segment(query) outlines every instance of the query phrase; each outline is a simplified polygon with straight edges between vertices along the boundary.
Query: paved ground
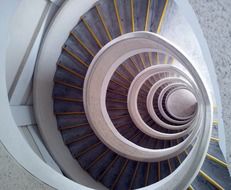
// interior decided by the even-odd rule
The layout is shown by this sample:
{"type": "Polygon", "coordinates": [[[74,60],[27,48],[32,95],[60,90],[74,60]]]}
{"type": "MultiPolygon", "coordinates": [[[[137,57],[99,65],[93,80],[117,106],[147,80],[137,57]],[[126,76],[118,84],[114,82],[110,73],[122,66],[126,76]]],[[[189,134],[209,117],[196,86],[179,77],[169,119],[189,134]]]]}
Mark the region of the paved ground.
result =
{"type": "Polygon", "coordinates": [[[206,39],[214,62],[219,85],[222,102],[223,111],[222,111],[225,128],[226,142],[227,152],[227,156],[229,164],[231,164],[231,117],[231,24],[230,20],[231,16],[231,0],[189,0],[197,16],[206,39]]]}
{"type": "Polygon", "coordinates": [[[24,169],[16,163],[16,162],[8,153],[0,142],[0,190],[51,190],[54,188],[51,188],[36,179],[29,173],[24,169]]]}

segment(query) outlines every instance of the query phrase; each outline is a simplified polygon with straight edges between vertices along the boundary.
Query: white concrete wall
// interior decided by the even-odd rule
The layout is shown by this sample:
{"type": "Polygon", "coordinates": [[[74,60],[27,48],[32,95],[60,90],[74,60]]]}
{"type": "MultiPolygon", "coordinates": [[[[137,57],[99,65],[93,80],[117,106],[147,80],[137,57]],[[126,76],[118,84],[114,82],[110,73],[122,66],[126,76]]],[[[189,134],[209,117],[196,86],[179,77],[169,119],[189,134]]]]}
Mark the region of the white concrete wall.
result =
{"type": "MultiPolygon", "coordinates": [[[[230,167],[231,167],[231,125],[231,108],[230,110],[231,102],[231,62],[231,24],[230,20],[231,16],[231,0],[209,0],[211,1],[203,0],[189,0],[189,1],[198,17],[198,19],[209,47],[214,64],[220,91],[221,101],[221,105],[219,105],[223,107],[218,107],[222,113],[222,117],[224,122],[224,130],[218,123],[219,135],[219,139],[226,139],[221,145],[222,149],[224,146],[224,142],[226,145],[226,154],[225,156],[230,167]]],[[[231,168],[230,169],[231,174],[231,168]]]]}
{"type": "Polygon", "coordinates": [[[41,18],[45,9],[49,2],[46,0],[21,0],[17,8],[15,13],[10,22],[9,35],[10,36],[8,49],[7,50],[6,65],[6,69],[7,87],[9,91],[17,73],[21,64],[21,68],[27,58],[31,45],[32,45],[37,32],[37,28],[39,27],[41,18]]]}
{"type": "MultiPolygon", "coordinates": [[[[33,176],[19,165],[17,163],[10,155],[6,150],[4,146],[0,142],[0,189],[9,190],[16,189],[20,190],[25,189],[53,189],[34,178],[33,176]]],[[[0,50],[0,98],[2,102],[8,96],[3,92],[5,89],[5,75],[6,47],[9,41],[8,36],[9,38],[8,25],[9,21],[13,12],[17,7],[20,1],[14,0],[2,0],[0,8],[0,24],[1,28],[0,33],[0,39],[1,43],[0,50]]],[[[8,109],[4,108],[0,110],[1,116],[1,120],[0,127],[1,131],[4,127],[4,123],[3,119],[5,118],[4,113],[6,113],[8,109]]],[[[2,136],[0,134],[0,140],[2,140],[2,136]]],[[[6,134],[0,133],[4,136],[6,134]]],[[[1,101],[1,107],[3,106],[1,101]]]]}

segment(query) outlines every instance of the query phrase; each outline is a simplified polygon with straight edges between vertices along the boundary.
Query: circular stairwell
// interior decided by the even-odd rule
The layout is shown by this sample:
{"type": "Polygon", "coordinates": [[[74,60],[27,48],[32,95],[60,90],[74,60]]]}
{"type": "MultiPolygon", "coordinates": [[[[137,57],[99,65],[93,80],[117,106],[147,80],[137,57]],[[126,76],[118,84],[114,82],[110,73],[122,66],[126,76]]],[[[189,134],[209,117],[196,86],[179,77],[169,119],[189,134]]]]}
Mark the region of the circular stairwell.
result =
{"type": "MultiPolygon", "coordinates": [[[[215,189],[227,189],[230,185],[229,178],[224,160],[217,144],[217,139],[213,138],[208,149],[212,130],[212,110],[209,95],[203,82],[187,56],[170,42],[158,35],[161,29],[162,23],[169,4],[169,0],[161,1],[147,0],[143,1],[133,0],[128,1],[116,0],[100,0],[88,11],[83,15],[78,23],[72,30],[63,47],[57,63],[57,67],[54,78],[53,95],[53,107],[58,129],[66,146],[74,159],[93,179],[103,184],[107,189],[134,189],[146,187],[152,189],[215,189]],[[215,167],[218,172],[224,171],[224,176],[213,174],[216,178],[210,176],[203,171],[206,170],[212,172],[215,167]],[[205,155],[208,150],[210,154],[205,155]]],[[[65,174],[71,177],[65,169],[65,174]]]]}

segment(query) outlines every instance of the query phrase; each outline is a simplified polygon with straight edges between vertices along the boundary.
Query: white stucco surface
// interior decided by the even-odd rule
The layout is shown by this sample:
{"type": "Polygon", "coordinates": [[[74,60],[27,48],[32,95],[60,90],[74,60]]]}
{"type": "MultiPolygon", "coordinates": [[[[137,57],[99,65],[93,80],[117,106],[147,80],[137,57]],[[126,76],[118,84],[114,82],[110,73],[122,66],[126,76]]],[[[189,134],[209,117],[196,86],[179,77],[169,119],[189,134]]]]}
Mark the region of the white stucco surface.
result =
{"type": "Polygon", "coordinates": [[[222,116],[224,123],[224,134],[219,134],[219,138],[224,138],[225,134],[226,152],[226,159],[230,166],[231,162],[231,114],[231,108],[230,110],[231,102],[231,24],[230,20],[231,16],[231,1],[229,0],[189,0],[191,5],[198,17],[198,19],[209,47],[214,64],[218,82],[219,86],[220,93],[222,106],[222,116]]]}
{"type": "Polygon", "coordinates": [[[14,190],[12,189],[25,190],[37,189],[40,190],[50,190],[54,189],[52,188],[40,181],[34,177],[19,165],[16,162],[9,154],[1,143],[0,144],[0,182],[1,186],[0,189],[7,190],[14,190]]]}
{"type": "Polygon", "coordinates": [[[43,0],[20,0],[17,8],[14,14],[9,23],[9,34],[10,36],[6,60],[7,63],[6,66],[7,88],[10,89],[15,77],[17,74],[19,68],[22,67],[28,55],[28,51],[33,43],[36,33],[36,29],[39,25],[40,20],[48,2],[49,1],[43,0]]]}

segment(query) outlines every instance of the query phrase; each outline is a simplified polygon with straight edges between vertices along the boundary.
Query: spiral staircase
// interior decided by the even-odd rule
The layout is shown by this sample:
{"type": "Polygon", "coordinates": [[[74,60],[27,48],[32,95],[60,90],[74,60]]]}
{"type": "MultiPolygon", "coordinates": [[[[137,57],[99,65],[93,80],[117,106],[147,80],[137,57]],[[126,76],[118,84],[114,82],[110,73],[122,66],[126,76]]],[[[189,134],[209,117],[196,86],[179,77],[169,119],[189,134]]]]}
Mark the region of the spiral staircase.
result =
{"type": "MultiPolygon", "coordinates": [[[[54,108],[58,127],[65,143],[72,155],[85,171],[96,180],[100,182],[109,189],[135,189],[145,187],[160,182],[175,171],[181,174],[184,169],[179,167],[184,163],[196,147],[200,138],[204,138],[209,144],[208,154],[197,154],[203,164],[198,175],[188,189],[229,189],[231,185],[230,177],[223,157],[218,145],[216,123],[213,124],[213,136],[210,135],[210,123],[206,123],[211,107],[206,90],[202,85],[192,69],[193,65],[189,68],[174,57],[174,53],[155,44],[162,43],[160,35],[153,35],[159,33],[169,4],[168,0],[150,1],[132,1],[100,0],[90,10],[83,15],[78,23],[73,29],[64,45],[57,64],[53,90],[54,108]],[[115,65],[114,62],[129,51],[138,50],[115,65]],[[159,40],[153,40],[153,49],[146,44],[153,36],[159,40]],[[139,45],[143,42],[143,49],[139,45]],[[203,133],[201,130],[208,127],[203,133]],[[134,42],[129,43],[129,39],[134,42]],[[138,46],[137,50],[134,46],[138,46]]],[[[193,172],[194,162],[187,172],[193,172]]],[[[178,179],[179,184],[188,184],[178,179]]],[[[207,151],[207,144],[203,151],[207,151]]],[[[194,177],[192,173],[190,180],[194,177]]],[[[185,187],[179,185],[180,189],[185,187]]]]}
{"type": "MultiPolygon", "coordinates": [[[[165,26],[165,20],[171,18],[170,12],[175,12],[174,0],[99,0],[83,14],[69,33],[61,49],[59,49],[58,60],[52,68],[55,72],[48,74],[49,78],[42,78],[40,73],[45,72],[46,67],[36,66],[34,80],[34,108],[39,130],[46,147],[66,177],[82,185],[80,188],[123,190],[138,189],[163,189],[216,190],[231,189],[231,180],[227,164],[219,145],[218,127],[219,123],[215,120],[217,111],[213,104],[213,98],[206,80],[195,65],[183,50],[178,47],[176,43],[169,40],[162,35],[161,30],[172,30],[171,26],[165,26]],[[51,98],[50,104],[53,110],[46,112],[47,103],[39,101],[47,98],[51,98]],[[46,84],[49,88],[48,95],[44,96],[47,91],[42,89],[46,84]],[[87,180],[91,181],[91,185],[87,185],[87,180]],[[57,137],[57,141],[52,139],[57,137]]],[[[46,55],[56,54],[52,48],[45,49],[46,43],[42,48],[46,55]]],[[[41,57],[37,63],[44,62],[41,57]]]]}

